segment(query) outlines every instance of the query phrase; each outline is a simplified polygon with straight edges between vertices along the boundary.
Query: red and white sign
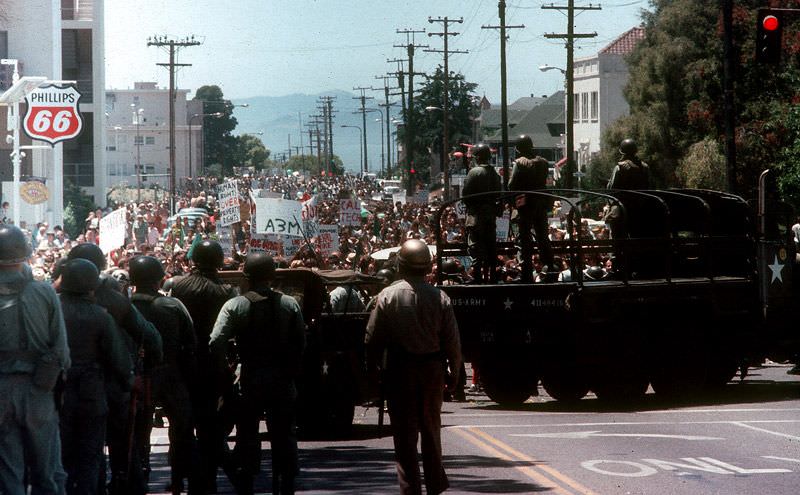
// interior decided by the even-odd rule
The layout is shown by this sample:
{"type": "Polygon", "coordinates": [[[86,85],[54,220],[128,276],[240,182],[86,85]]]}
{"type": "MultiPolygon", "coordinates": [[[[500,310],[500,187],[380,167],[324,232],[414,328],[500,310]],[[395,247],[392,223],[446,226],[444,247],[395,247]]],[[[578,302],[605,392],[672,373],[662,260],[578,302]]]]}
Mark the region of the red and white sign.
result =
{"type": "Polygon", "coordinates": [[[23,129],[30,138],[47,142],[53,145],[59,142],[75,138],[79,135],[83,127],[83,120],[78,107],[81,95],[74,86],[49,85],[40,87],[26,95],[27,110],[23,122],[23,129]]]}

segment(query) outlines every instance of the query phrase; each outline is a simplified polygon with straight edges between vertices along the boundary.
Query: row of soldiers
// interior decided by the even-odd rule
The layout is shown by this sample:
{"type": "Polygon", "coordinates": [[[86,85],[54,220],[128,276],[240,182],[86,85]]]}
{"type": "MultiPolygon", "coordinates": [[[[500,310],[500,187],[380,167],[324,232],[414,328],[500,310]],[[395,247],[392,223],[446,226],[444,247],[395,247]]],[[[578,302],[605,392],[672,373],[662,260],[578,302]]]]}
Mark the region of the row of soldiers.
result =
{"type": "Polygon", "coordinates": [[[0,493],[11,495],[36,494],[126,494],[148,493],[150,440],[155,404],[161,406],[169,422],[170,493],[181,494],[186,480],[189,494],[216,493],[217,470],[223,468],[240,493],[253,493],[253,480],[260,467],[259,420],[266,414],[273,450],[273,493],[294,493],[294,479],[297,473],[297,443],[294,423],[295,383],[305,342],[305,326],[298,302],[269,288],[276,266],[270,256],[249,255],[244,268],[252,290],[241,297],[219,279],[217,271],[223,263],[223,251],[216,241],[205,241],[196,247],[193,259],[196,268],[188,275],[171,279],[171,297],[160,292],[165,273],[160,260],[145,255],[133,259],[129,269],[133,295],[111,276],[101,275],[107,260],[96,244],[81,244],[72,249],[53,286],[33,280],[26,262],[32,251],[22,231],[11,224],[0,228],[0,493]],[[241,373],[241,407],[234,421],[225,422],[222,397],[231,397],[233,370],[226,357],[230,338],[239,341],[241,373]],[[226,439],[235,424],[238,430],[236,454],[229,452],[226,439]],[[108,446],[108,467],[103,451],[108,446]]]}
{"type": "MultiPolygon", "coordinates": [[[[543,276],[547,279],[548,273],[556,277],[562,268],[554,264],[554,258],[548,235],[548,213],[552,208],[554,197],[545,191],[549,165],[547,160],[535,154],[533,140],[529,135],[520,135],[515,142],[516,157],[508,184],[509,191],[539,191],[540,193],[519,194],[514,197],[514,206],[517,210],[518,216],[521,274],[520,283],[533,283],[533,248],[532,231],[538,246],[543,276]]],[[[488,145],[481,143],[473,147],[472,153],[477,165],[468,172],[462,191],[467,212],[466,223],[468,251],[473,261],[475,283],[496,283],[496,232],[495,217],[500,216],[505,205],[497,200],[497,195],[501,190],[501,178],[490,163],[492,151],[488,145]]],[[[642,190],[650,188],[649,167],[637,155],[637,144],[630,138],[621,141],[619,148],[621,159],[614,168],[607,186],[609,190],[642,190]]],[[[621,236],[623,224],[619,207],[613,205],[606,219],[611,226],[613,235],[621,236]]]]}

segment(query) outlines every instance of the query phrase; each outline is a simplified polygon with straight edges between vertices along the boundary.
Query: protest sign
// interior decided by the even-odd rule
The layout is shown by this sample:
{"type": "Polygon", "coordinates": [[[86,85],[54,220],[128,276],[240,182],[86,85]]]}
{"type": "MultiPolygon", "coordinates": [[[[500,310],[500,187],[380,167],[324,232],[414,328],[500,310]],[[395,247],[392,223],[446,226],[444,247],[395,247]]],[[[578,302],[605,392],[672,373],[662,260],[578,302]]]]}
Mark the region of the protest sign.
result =
{"type": "Polygon", "coordinates": [[[259,238],[252,238],[248,240],[248,253],[263,252],[275,256],[282,254],[283,250],[283,242],[279,236],[275,235],[264,235],[259,238]]]}
{"type": "Polygon", "coordinates": [[[508,239],[510,224],[510,212],[507,210],[505,210],[502,217],[496,219],[496,242],[504,242],[508,239]]]}
{"type": "Polygon", "coordinates": [[[232,257],[234,252],[232,235],[231,226],[221,226],[216,228],[217,236],[217,240],[221,246],[225,257],[232,257]]]}
{"type": "Polygon", "coordinates": [[[406,197],[405,192],[401,192],[397,193],[393,193],[392,197],[393,199],[393,204],[401,203],[402,204],[406,204],[406,197]]]}
{"type": "Polygon", "coordinates": [[[299,201],[268,198],[255,198],[254,202],[255,206],[255,218],[254,231],[259,234],[278,234],[291,237],[302,237],[300,221],[302,214],[302,205],[299,201]]]}
{"type": "Polygon", "coordinates": [[[302,203],[302,213],[303,229],[306,237],[310,239],[317,236],[318,232],[317,211],[317,196],[314,196],[302,203]]]}
{"type": "Polygon", "coordinates": [[[288,259],[294,257],[296,253],[302,249],[305,245],[305,239],[301,237],[283,237],[283,251],[284,257],[288,259]]]}
{"type": "Polygon", "coordinates": [[[357,226],[361,225],[362,218],[361,217],[361,210],[360,201],[353,199],[342,199],[340,202],[340,209],[339,224],[342,226],[357,226]]]}
{"type": "Polygon", "coordinates": [[[234,181],[228,181],[218,185],[218,202],[220,213],[219,225],[223,226],[227,226],[241,221],[239,203],[239,197],[237,183],[234,179],[234,181]]]}
{"type": "Polygon", "coordinates": [[[319,227],[319,233],[316,239],[316,245],[319,250],[321,255],[326,257],[328,256],[339,248],[339,226],[335,224],[333,225],[321,224],[319,227]]]}
{"type": "Polygon", "coordinates": [[[125,242],[127,226],[126,209],[120,208],[102,218],[99,222],[99,245],[102,252],[106,255],[113,250],[122,247],[125,242]]]}

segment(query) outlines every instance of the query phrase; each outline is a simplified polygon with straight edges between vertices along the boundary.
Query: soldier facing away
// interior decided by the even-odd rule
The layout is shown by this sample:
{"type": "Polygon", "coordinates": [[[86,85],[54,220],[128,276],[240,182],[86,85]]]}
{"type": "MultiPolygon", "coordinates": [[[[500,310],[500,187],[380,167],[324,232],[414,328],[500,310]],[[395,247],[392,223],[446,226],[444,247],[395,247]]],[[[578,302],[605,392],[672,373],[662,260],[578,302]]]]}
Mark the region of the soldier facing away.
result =
{"type": "Polygon", "coordinates": [[[369,363],[382,363],[386,352],[386,384],[399,484],[402,494],[422,494],[422,485],[417,457],[417,443],[420,437],[426,490],[430,494],[437,494],[447,490],[449,484],[442,462],[441,437],[441,409],[445,379],[444,362],[448,365],[453,375],[451,383],[457,383],[462,361],[458,328],[449,298],[444,292],[423,281],[431,266],[431,256],[427,245],[419,240],[409,240],[404,243],[399,252],[399,274],[402,279],[385,288],[378,296],[376,306],[369,318],[365,340],[369,363]]]}
{"type": "Polygon", "coordinates": [[[241,364],[241,392],[242,410],[237,432],[237,449],[242,455],[242,464],[237,489],[240,494],[253,494],[253,478],[259,472],[260,454],[259,424],[261,417],[265,414],[272,450],[272,493],[284,495],[295,493],[295,479],[299,471],[296,429],[296,407],[297,391],[295,381],[300,375],[305,344],[305,325],[300,306],[295,299],[270,288],[270,281],[274,278],[276,265],[271,256],[260,252],[247,255],[244,268],[251,290],[245,294],[234,298],[225,303],[214,326],[210,341],[210,351],[216,363],[216,369],[223,373],[227,366],[226,351],[229,340],[235,339],[241,364]]]}
{"type": "MultiPolygon", "coordinates": [[[[485,281],[494,281],[496,277],[495,271],[496,257],[496,225],[495,218],[501,214],[501,209],[495,196],[488,194],[464,200],[467,210],[467,215],[465,225],[467,232],[468,251],[473,260],[474,280],[479,283],[485,281]]],[[[467,196],[481,193],[496,192],[501,190],[501,178],[489,163],[491,156],[491,150],[488,145],[481,143],[473,147],[473,154],[477,162],[477,166],[472,168],[465,179],[462,195],[467,196]]]]}

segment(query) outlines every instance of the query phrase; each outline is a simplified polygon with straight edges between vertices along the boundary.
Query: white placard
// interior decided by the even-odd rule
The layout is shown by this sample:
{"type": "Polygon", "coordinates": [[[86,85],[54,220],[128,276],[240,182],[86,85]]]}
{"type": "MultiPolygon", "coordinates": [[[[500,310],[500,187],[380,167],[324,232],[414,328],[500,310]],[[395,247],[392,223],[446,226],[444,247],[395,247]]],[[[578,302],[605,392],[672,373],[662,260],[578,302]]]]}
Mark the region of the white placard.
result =
{"type": "Polygon", "coordinates": [[[393,204],[397,204],[398,202],[402,204],[406,204],[406,197],[405,192],[401,192],[399,193],[395,193],[392,195],[393,199],[393,204]]]}
{"type": "Polygon", "coordinates": [[[361,216],[361,210],[360,201],[353,199],[342,199],[340,202],[340,207],[339,224],[342,226],[360,226],[362,221],[361,216]]]}
{"type": "Polygon", "coordinates": [[[99,223],[99,244],[101,251],[105,254],[123,246],[125,241],[127,227],[126,208],[120,208],[102,218],[99,223]]]}
{"type": "Polygon", "coordinates": [[[316,245],[322,256],[328,256],[339,248],[339,225],[333,225],[321,224],[319,227],[319,235],[317,236],[316,245]]]}
{"type": "Polygon", "coordinates": [[[261,234],[277,234],[292,237],[302,237],[301,227],[302,205],[299,201],[268,198],[255,198],[256,222],[256,233],[261,234]]]}
{"type": "Polygon", "coordinates": [[[289,237],[283,237],[283,252],[285,258],[290,258],[294,257],[297,252],[301,250],[305,245],[305,238],[289,237]]]}
{"type": "Polygon", "coordinates": [[[217,240],[221,246],[225,257],[232,257],[234,251],[232,235],[232,231],[230,226],[220,226],[216,228],[217,236],[217,240]]]}
{"type": "Polygon", "coordinates": [[[504,242],[508,240],[509,231],[510,225],[510,212],[507,210],[505,210],[502,217],[496,219],[496,242],[504,242]]]}
{"type": "Polygon", "coordinates": [[[239,197],[237,183],[234,179],[234,181],[228,181],[218,185],[218,202],[220,213],[219,225],[223,226],[227,226],[241,221],[239,205],[239,197]]]}

